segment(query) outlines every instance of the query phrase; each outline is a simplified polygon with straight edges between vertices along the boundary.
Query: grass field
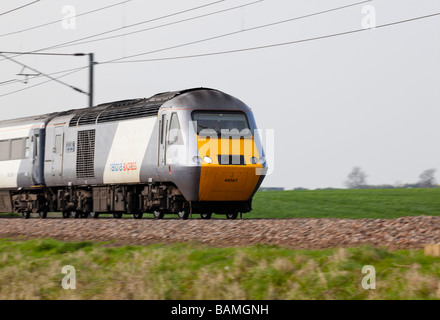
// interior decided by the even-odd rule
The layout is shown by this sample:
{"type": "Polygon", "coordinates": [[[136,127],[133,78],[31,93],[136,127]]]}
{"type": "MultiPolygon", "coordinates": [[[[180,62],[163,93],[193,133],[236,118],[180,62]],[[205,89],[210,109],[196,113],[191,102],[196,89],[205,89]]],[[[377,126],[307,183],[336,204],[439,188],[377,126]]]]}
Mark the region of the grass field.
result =
{"type": "MultiPolygon", "coordinates": [[[[89,242],[67,243],[49,239],[18,241],[0,239],[0,299],[235,299],[257,300],[268,299],[440,299],[440,258],[428,257],[420,250],[405,250],[395,251],[369,247],[317,250],[297,250],[273,246],[260,246],[225,248],[215,248],[187,244],[115,247],[110,243],[93,243],[89,242]],[[60,271],[65,264],[76,267],[77,285],[76,290],[63,290],[60,283],[65,275],[60,271]],[[364,290],[360,284],[364,275],[361,271],[364,265],[373,265],[376,270],[376,290],[364,290]]],[[[380,218],[389,219],[403,216],[440,215],[440,189],[393,189],[379,190],[362,190],[267,191],[256,193],[254,200],[254,211],[243,218],[380,218]]]]}
{"type": "Polygon", "coordinates": [[[89,242],[66,243],[48,239],[40,240],[14,241],[2,239],[0,243],[0,299],[194,299],[396,299],[440,299],[440,258],[426,257],[421,250],[397,251],[366,247],[345,249],[309,250],[295,250],[272,246],[257,246],[238,248],[211,248],[193,245],[166,245],[111,247],[107,244],[93,244],[89,242]],[[76,268],[76,290],[64,290],[61,285],[64,275],[60,272],[65,264],[76,268]],[[364,265],[373,265],[376,270],[376,290],[364,290],[361,285],[364,275],[361,270],[364,265]]]}
{"type": "MultiPolygon", "coordinates": [[[[271,191],[257,192],[253,201],[253,209],[251,213],[244,214],[242,218],[347,218],[351,219],[372,218],[391,219],[406,216],[415,216],[422,215],[435,216],[440,215],[440,188],[432,188],[428,189],[363,189],[349,190],[345,189],[337,190],[316,190],[294,191],[271,191]]],[[[0,214],[0,216],[20,216],[15,214],[0,214]]],[[[56,215],[52,213],[48,216],[61,216],[60,212],[56,215]]],[[[152,218],[152,214],[144,216],[152,218]]],[[[213,217],[223,217],[214,215],[213,217]]],[[[103,215],[109,217],[111,215],[103,215]]]]}
{"type": "Polygon", "coordinates": [[[406,216],[416,216],[420,215],[435,216],[440,215],[440,188],[432,188],[430,189],[369,189],[315,190],[293,191],[272,191],[256,192],[253,203],[253,212],[242,217],[255,218],[339,218],[359,219],[363,218],[382,219],[391,219],[406,216]]]}

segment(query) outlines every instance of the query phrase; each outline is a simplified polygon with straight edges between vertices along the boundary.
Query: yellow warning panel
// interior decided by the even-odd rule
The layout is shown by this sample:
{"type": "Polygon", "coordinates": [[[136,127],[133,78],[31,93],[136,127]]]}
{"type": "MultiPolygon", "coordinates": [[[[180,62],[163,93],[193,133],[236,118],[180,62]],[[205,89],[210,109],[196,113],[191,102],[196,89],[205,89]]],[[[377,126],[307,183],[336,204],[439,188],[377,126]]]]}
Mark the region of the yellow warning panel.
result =
{"type": "Polygon", "coordinates": [[[249,167],[250,168],[234,166],[208,165],[206,166],[202,166],[199,193],[199,201],[247,201],[251,196],[260,177],[255,174],[255,168],[249,167]]]}

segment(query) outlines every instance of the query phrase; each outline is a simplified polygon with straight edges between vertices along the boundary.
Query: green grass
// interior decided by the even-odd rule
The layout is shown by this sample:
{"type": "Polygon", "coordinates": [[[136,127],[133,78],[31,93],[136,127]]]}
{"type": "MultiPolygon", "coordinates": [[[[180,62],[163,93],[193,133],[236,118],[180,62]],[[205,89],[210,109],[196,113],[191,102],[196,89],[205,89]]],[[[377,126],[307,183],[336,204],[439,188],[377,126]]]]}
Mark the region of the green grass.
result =
{"type": "Polygon", "coordinates": [[[271,191],[257,192],[253,201],[253,212],[242,216],[248,218],[340,218],[359,219],[364,218],[379,219],[391,219],[406,216],[417,216],[421,215],[434,216],[440,215],[440,188],[432,188],[430,189],[394,189],[324,190],[284,191],[271,191]]]}
{"type": "Polygon", "coordinates": [[[385,249],[366,247],[342,249],[310,250],[296,250],[274,246],[259,245],[239,248],[214,248],[188,244],[112,247],[108,244],[87,242],[67,243],[49,239],[20,241],[1,239],[0,244],[0,299],[199,299],[375,299],[440,299],[440,258],[426,257],[421,250],[410,250],[390,251],[385,249]],[[75,290],[65,290],[60,286],[64,275],[60,272],[65,264],[76,268],[77,286],[75,290]],[[361,285],[364,275],[361,270],[364,265],[373,265],[376,270],[376,290],[364,290],[361,285]]]}

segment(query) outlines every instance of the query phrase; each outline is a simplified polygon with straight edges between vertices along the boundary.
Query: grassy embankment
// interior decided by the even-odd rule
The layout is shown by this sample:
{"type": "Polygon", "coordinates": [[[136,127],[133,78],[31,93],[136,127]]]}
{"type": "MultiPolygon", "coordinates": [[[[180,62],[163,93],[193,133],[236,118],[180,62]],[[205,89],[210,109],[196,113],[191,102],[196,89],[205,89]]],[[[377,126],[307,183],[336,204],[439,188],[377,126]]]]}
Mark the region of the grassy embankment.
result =
{"type": "MultiPolygon", "coordinates": [[[[213,248],[188,245],[133,247],[110,247],[111,244],[65,243],[52,240],[10,241],[0,239],[0,299],[440,299],[440,258],[425,257],[422,250],[394,251],[368,247],[344,249],[312,250],[296,250],[278,247],[256,246],[241,248],[213,248]],[[77,290],[67,290],[61,289],[61,268],[65,265],[74,265],[77,272],[77,290]],[[377,271],[376,290],[363,290],[360,284],[364,276],[361,272],[363,265],[373,265],[377,271]]],[[[388,190],[344,190],[261,192],[255,196],[254,211],[243,217],[270,218],[396,218],[402,216],[429,215],[440,215],[440,189],[392,189],[388,190]]]]}
{"type": "Polygon", "coordinates": [[[76,243],[65,243],[53,240],[39,240],[17,241],[0,240],[0,299],[258,299],[440,299],[440,258],[425,257],[422,250],[396,251],[367,247],[344,249],[310,250],[295,250],[271,246],[256,246],[240,248],[211,248],[193,245],[167,245],[114,247],[86,242],[76,243]],[[76,268],[77,286],[75,290],[62,290],[61,283],[64,276],[61,272],[63,265],[71,265],[76,268]],[[364,265],[373,265],[376,269],[376,290],[364,290],[361,285],[364,275],[361,271],[364,265]]]}

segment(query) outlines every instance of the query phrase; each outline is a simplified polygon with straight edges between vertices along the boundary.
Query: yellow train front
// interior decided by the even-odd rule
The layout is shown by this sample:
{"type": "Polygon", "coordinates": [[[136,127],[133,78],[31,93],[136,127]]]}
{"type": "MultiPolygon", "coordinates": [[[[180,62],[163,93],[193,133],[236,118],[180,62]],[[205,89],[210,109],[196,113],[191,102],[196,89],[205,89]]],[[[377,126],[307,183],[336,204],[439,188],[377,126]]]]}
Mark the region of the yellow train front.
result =
{"type": "MultiPolygon", "coordinates": [[[[250,108],[238,99],[217,90],[207,89],[192,89],[174,97],[162,105],[158,113],[158,135],[152,138],[157,140],[157,180],[168,189],[173,189],[177,198],[181,194],[185,200],[173,210],[168,209],[165,213],[178,213],[180,218],[186,218],[193,213],[200,214],[202,218],[209,219],[214,214],[226,215],[228,219],[235,219],[240,214],[252,211],[252,198],[264,179],[267,165],[262,145],[253,114],[250,108]]],[[[155,216],[161,219],[160,210],[155,210],[155,216]]]]}

